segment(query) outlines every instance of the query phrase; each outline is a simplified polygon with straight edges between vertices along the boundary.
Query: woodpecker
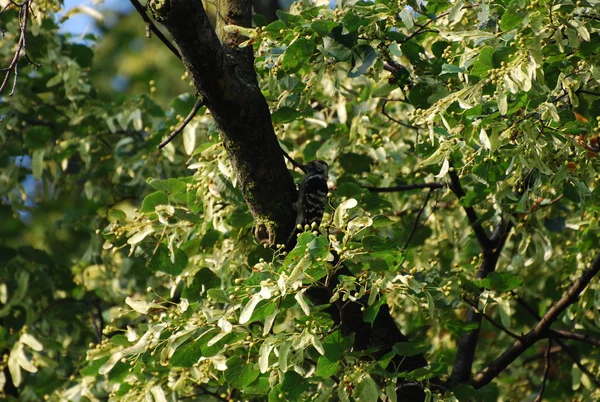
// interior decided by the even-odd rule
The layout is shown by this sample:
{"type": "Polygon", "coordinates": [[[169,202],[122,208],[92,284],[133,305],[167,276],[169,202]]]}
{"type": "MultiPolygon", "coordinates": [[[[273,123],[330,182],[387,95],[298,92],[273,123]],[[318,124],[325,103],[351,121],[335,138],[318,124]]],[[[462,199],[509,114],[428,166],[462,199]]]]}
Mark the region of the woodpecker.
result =
{"type": "Polygon", "coordinates": [[[302,229],[307,225],[312,228],[313,222],[317,228],[321,222],[327,199],[328,187],[327,183],[328,175],[328,164],[322,160],[315,160],[305,165],[302,165],[302,169],[306,174],[299,186],[299,195],[294,207],[297,213],[296,222],[296,228],[299,224],[302,229]]]}

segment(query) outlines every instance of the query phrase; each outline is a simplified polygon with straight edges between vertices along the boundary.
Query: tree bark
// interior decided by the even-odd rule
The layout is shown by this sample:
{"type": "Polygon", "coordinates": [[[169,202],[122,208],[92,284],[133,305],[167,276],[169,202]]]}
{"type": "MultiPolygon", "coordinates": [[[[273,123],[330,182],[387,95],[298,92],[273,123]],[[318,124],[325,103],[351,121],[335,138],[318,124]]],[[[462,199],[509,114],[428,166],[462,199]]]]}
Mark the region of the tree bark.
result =
{"type": "Polygon", "coordinates": [[[237,33],[226,34],[222,27],[229,24],[250,26],[250,1],[233,2],[219,1],[218,29],[224,42],[220,40],[199,0],[149,0],[148,6],[155,19],[167,28],[177,46],[196,90],[212,114],[221,134],[240,188],[254,218],[256,239],[261,242],[271,244],[283,243],[294,229],[295,212],[292,206],[297,197],[297,190],[290,174],[286,167],[282,152],[272,125],[268,105],[258,86],[253,67],[252,48],[240,49],[236,46],[246,39],[237,33]]]}

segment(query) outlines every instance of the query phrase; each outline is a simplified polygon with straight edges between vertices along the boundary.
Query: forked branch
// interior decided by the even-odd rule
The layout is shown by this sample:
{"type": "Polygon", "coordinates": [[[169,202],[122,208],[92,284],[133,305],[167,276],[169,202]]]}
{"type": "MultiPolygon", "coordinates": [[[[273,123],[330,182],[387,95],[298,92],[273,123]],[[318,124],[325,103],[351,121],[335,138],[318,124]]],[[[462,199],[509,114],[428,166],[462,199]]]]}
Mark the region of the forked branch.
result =
{"type": "MultiPolygon", "coordinates": [[[[488,384],[502,372],[516,359],[531,346],[538,341],[546,337],[550,327],[569,306],[576,302],[580,294],[600,270],[600,254],[598,254],[592,263],[564,294],[541,318],[535,327],[519,340],[517,340],[500,356],[474,377],[471,383],[475,388],[480,388],[488,384]]],[[[596,384],[600,383],[593,375],[590,379],[596,384]]]]}

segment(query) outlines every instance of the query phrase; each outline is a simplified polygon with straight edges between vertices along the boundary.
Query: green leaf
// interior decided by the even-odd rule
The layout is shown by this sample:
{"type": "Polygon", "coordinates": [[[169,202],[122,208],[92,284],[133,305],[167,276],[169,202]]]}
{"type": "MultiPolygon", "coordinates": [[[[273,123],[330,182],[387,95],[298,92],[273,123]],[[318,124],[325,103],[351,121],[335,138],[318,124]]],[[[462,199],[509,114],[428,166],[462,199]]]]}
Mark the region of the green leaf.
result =
{"type": "Polygon", "coordinates": [[[513,2],[507,9],[505,13],[502,16],[500,23],[500,28],[506,31],[511,30],[515,28],[520,25],[522,20],[523,20],[523,16],[516,10],[516,2],[513,2]]]}
{"type": "Polygon", "coordinates": [[[231,387],[242,390],[253,382],[259,376],[260,372],[252,367],[252,364],[245,359],[242,359],[236,355],[227,360],[227,369],[224,373],[225,380],[229,383],[231,387]]]}
{"type": "Polygon", "coordinates": [[[323,347],[325,351],[325,356],[331,361],[338,361],[345,352],[349,350],[353,343],[353,338],[350,336],[343,336],[341,332],[338,330],[331,334],[326,337],[323,342],[323,347]]]}
{"type": "Polygon", "coordinates": [[[489,75],[489,72],[494,68],[493,63],[494,48],[490,46],[481,48],[479,55],[473,65],[471,70],[471,74],[478,77],[483,78],[489,75]]]}
{"type": "Polygon", "coordinates": [[[185,93],[178,96],[172,100],[169,106],[174,110],[175,114],[178,114],[182,116],[187,116],[192,109],[196,100],[196,98],[190,93],[185,93]]]}
{"type": "Polygon", "coordinates": [[[267,395],[271,387],[269,380],[269,375],[268,373],[264,375],[261,375],[251,384],[243,389],[243,393],[247,395],[267,395]]]}
{"type": "Polygon", "coordinates": [[[299,39],[292,43],[286,50],[283,57],[281,66],[284,71],[288,73],[292,73],[296,72],[309,64],[309,60],[315,49],[314,39],[299,38],[299,39]]]}
{"type": "Polygon", "coordinates": [[[210,289],[207,291],[207,295],[213,300],[217,302],[222,303],[229,304],[231,300],[228,298],[226,293],[221,289],[210,289]]]}
{"type": "Polygon", "coordinates": [[[173,261],[167,246],[161,243],[160,245],[148,263],[148,268],[153,272],[161,271],[174,276],[179,275],[187,265],[188,259],[185,253],[179,249],[174,250],[175,255],[173,261]]]}
{"type": "Polygon", "coordinates": [[[175,367],[184,367],[186,368],[191,367],[197,363],[202,356],[202,342],[199,340],[197,340],[180,347],[176,349],[172,357],[168,361],[170,366],[175,367]]]}
{"type": "Polygon", "coordinates": [[[375,302],[367,307],[363,313],[363,320],[373,325],[381,307],[385,302],[386,301],[385,296],[380,296],[375,302]]]}
{"type": "Polygon", "coordinates": [[[337,23],[337,22],[329,20],[316,20],[311,23],[311,29],[320,36],[325,37],[330,34],[333,29],[340,24],[337,23]]]}
{"type": "Polygon", "coordinates": [[[442,68],[440,75],[449,74],[454,74],[461,73],[465,71],[465,69],[461,67],[449,64],[444,64],[443,63],[442,68]]]}
{"type": "Polygon", "coordinates": [[[370,376],[366,375],[360,379],[358,383],[354,389],[352,395],[356,402],[377,402],[379,398],[379,388],[375,382],[370,376]]]}
{"type": "Polygon", "coordinates": [[[284,400],[292,402],[301,400],[300,398],[303,393],[307,390],[309,385],[307,380],[300,375],[294,371],[289,370],[285,373],[281,388],[281,392],[282,392],[284,396],[284,400]]]}
{"type": "Polygon", "coordinates": [[[146,196],[142,202],[142,205],[140,209],[140,212],[148,214],[149,213],[154,213],[156,206],[161,205],[165,205],[169,204],[168,197],[164,192],[160,191],[156,191],[146,196]]]}
{"type": "Polygon", "coordinates": [[[398,355],[407,357],[412,356],[418,355],[424,353],[429,349],[429,345],[423,343],[419,341],[413,341],[411,342],[399,342],[393,345],[392,350],[398,355]]]}
{"type": "Polygon", "coordinates": [[[33,152],[32,159],[32,172],[34,179],[39,180],[40,180],[42,175],[43,169],[43,163],[45,150],[43,149],[37,149],[33,152]]]}
{"type": "Polygon", "coordinates": [[[59,73],[55,75],[47,81],[46,86],[47,88],[51,88],[59,84],[63,81],[63,77],[62,73],[59,73]]]}
{"type": "Polygon", "coordinates": [[[277,17],[282,21],[288,26],[292,26],[297,24],[302,21],[302,17],[298,15],[285,12],[281,10],[277,10],[276,13],[277,17]]]}
{"type": "Polygon", "coordinates": [[[366,44],[361,45],[357,46],[353,53],[353,67],[348,73],[348,77],[355,78],[361,75],[365,74],[375,61],[378,55],[374,48],[366,44]]]}
{"type": "Polygon", "coordinates": [[[466,323],[460,320],[449,320],[444,324],[444,328],[445,328],[456,337],[459,337],[478,328],[480,324],[476,323],[466,323]]]}
{"type": "Polygon", "coordinates": [[[280,30],[285,30],[287,27],[285,23],[281,20],[276,20],[266,26],[263,30],[268,33],[273,34],[279,34],[280,30]]]}
{"type": "Polygon", "coordinates": [[[192,302],[201,300],[201,295],[212,289],[221,287],[221,280],[215,273],[208,268],[203,268],[195,274],[191,283],[184,288],[182,292],[182,297],[189,299],[192,302]]]}
{"type": "Polygon", "coordinates": [[[323,43],[325,51],[329,56],[334,58],[339,61],[345,61],[349,60],[352,55],[352,50],[337,41],[334,38],[328,37],[323,38],[323,43]]]}
{"type": "Polygon", "coordinates": [[[343,26],[346,30],[350,32],[354,32],[358,30],[362,26],[368,25],[369,21],[368,20],[357,15],[350,9],[344,16],[343,21],[343,26]]]}
{"type": "Polygon", "coordinates": [[[127,217],[126,213],[120,210],[115,209],[111,209],[108,214],[109,220],[112,222],[117,221],[122,223],[126,221],[127,217]]]}
{"type": "Polygon", "coordinates": [[[475,392],[475,390],[472,386],[464,384],[459,384],[452,389],[452,391],[455,397],[461,402],[466,402],[470,401],[475,392]]]}
{"type": "Polygon", "coordinates": [[[50,145],[50,141],[53,136],[53,132],[49,127],[45,126],[30,126],[24,130],[23,135],[23,139],[26,146],[27,147],[32,150],[34,149],[43,148],[50,145]]]}
{"type": "Polygon", "coordinates": [[[94,360],[88,363],[84,368],[80,370],[80,374],[83,376],[97,376],[99,368],[106,362],[107,362],[110,356],[105,356],[95,360],[94,360]]]}
{"type": "Polygon", "coordinates": [[[399,247],[394,241],[388,238],[383,238],[371,235],[363,237],[362,242],[363,247],[368,251],[397,251],[399,247]]]}
{"type": "Polygon", "coordinates": [[[285,106],[278,109],[272,113],[271,117],[273,123],[289,123],[303,116],[304,114],[290,107],[285,106]]]}
{"type": "Polygon", "coordinates": [[[340,157],[339,162],[343,169],[347,172],[351,174],[359,174],[370,171],[373,160],[368,156],[355,153],[345,153],[340,157]]]}
{"type": "Polygon", "coordinates": [[[326,355],[319,357],[317,364],[316,375],[321,377],[326,378],[330,377],[336,374],[339,366],[339,361],[333,361],[329,359],[326,355]]]}
{"type": "Polygon", "coordinates": [[[435,93],[436,88],[425,83],[419,83],[412,87],[408,96],[411,103],[414,107],[426,109],[430,106],[428,98],[435,93]]]}
{"type": "Polygon", "coordinates": [[[354,183],[340,183],[336,191],[336,195],[340,197],[353,198],[360,198],[360,195],[368,192],[369,191],[362,188],[362,187],[354,183]]]}
{"type": "Polygon", "coordinates": [[[474,283],[483,288],[487,289],[494,290],[501,292],[507,292],[515,289],[522,284],[523,280],[519,278],[514,275],[507,272],[491,272],[489,276],[481,280],[475,280],[474,283]]]}
{"type": "Polygon", "coordinates": [[[164,191],[171,195],[183,192],[186,192],[186,187],[187,183],[185,181],[178,179],[173,179],[173,178],[165,180],[159,180],[150,178],[147,183],[156,190],[160,191],[164,191]]]}
{"type": "Polygon", "coordinates": [[[307,249],[310,255],[313,260],[320,258],[325,259],[329,254],[329,240],[324,236],[317,236],[308,244],[307,249]]]}

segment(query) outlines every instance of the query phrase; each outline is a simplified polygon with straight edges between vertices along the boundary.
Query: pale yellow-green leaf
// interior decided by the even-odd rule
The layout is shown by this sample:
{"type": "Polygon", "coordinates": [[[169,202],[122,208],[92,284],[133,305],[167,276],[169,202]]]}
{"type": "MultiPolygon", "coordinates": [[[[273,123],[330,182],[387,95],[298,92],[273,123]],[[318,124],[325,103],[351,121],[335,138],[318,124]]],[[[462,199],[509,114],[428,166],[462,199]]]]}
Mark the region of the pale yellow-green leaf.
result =
{"type": "Polygon", "coordinates": [[[32,349],[39,352],[43,350],[43,345],[35,338],[31,335],[27,333],[25,333],[21,335],[20,340],[22,343],[28,346],[32,349]]]}
{"type": "Polygon", "coordinates": [[[309,256],[304,256],[296,265],[292,270],[289,275],[285,282],[285,288],[297,288],[302,285],[302,280],[304,277],[304,273],[307,268],[310,267],[311,262],[309,256]]]}
{"type": "Polygon", "coordinates": [[[503,115],[506,115],[508,110],[508,103],[507,94],[504,90],[504,89],[499,88],[498,91],[498,96],[497,100],[499,112],[503,115]]]}
{"type": "Polygon", "coordinates": [[[347,224],[347,228],[350,235],[354,236],[360,231],[371,226],[374,223],[371,217],[363,215],[353,219],[347,224]]]}
{"type": "Polygon", "coordinates": [[[187,124],[184,129],[182,135],[184,150],[187,155],[191,155],[195,150],[196,138],[196,133],[199,123],[196,119],[187,124]]]}
{"type": "Polygon", "coordinates": [[[444,143],[430,156],[422,162],[422,166],[426,166],[440,163],[446,157],[447,147],[443,146],[446,143],[444,143]]]}
{"type": "Polygon", "coordinates": [[[445,177],[449,170],[450,166],[449,160],[448,159],[444,159],[442,166],[439,173],[433,177],[440,178],[441,178],[445,177]]]}
{"type": "Polygon", "coordinates": [[[299,291],[301,292],[296,293],[295,298],[305,315],[310,315],[310,309],[304,298],[304,291],[299,291]]]}
{"type": "Polygon", "coordinates": [[[212,338],[207,342],[207,346],[212,346],[218,342],[227,335],[229,335],[225,332],[220,332],[212,338]]]}
{"type": "Polygon", "coordinates": [[[325,354],[325,351],[323,346],[320,340],[316,334],[313,334],[311,338],[311,343],[320,354],[323,355],[325,354]]]}
{"type": "Polygon", "coordinates": [[[264,336],[268,335],[271,330],[272,327],[275,319],[278,313],[278,309],[276,311],[265,318],[265,320],[263,328],[263,336],[264,336]]]}
{"type": "Polygon", "coordinates": [[[482,127],[479,134],[479,140],[484,149],[491,150],[491,145],[490,140],[484,128],[482,127]]]}
{"type": "Polygon", "coordinates": [[[253,295],[252,295],[249,301],[244,307],[240,315],[239,322],[240,324],[244,324],[248,322],[249,321],[251,317],[253,312],[257,305],[264,298],[259,294],[255,294],[253,295]]]}
{"type": "Polygon", "coordinates": [[[498,297],[494,299],[498,304],[498,310],[500,318],[502,325],[506,328],[511,328],[511,306],[509,300],[505,298],[498,297]]]}
{"type": "Polygon", "coordinates": [[[408,30],[411,30],[414,26],[414,22],[411,13],[407,8],[403,8],[401,12],[400,13],[400,19],[401,17],[403,23],[408,30]]]}
{"type": "Polygon", "coordinates": [[[142,113],[140,109],[136,109],[130,114],[130,119],[132,123],[135,130],[140,131],[143,129],[142,113]]]}
{"type": "Polygon", "coordinates": [[[196,328],[192,327],[181,330],[170,336],[165,347],[161,351],[160,361],[161,365],[166,366],[169,364],[168,359],[170,359],[179,346],[191,337],[196,332],[196,328]]]}
{"type": "Polygon", "coordinates": [[[218,321],[217,325],[223,332],[228,333],[232,332],[233,328],[232,324],[231,323],[227,318],[228,317],[221,317],[218,321]]]}
{"type": "Polygon", "coordinates": [[[358,200],[351,198],[342,202],[336,209],[334,216],[334,225],[339,228],[343,228],[346,217],[346,212],[350,209],[355,208],[358,204],[358,200]]]}
{"type": "Polygon", "coordinates": [[[165,307],[159,304],[151,302],[147,302],[141,299],[134,299],[128,296],[125,301],[127,305],[128,305],[135,311],[142,314],[147,314],[152,309],[165,309],[165,307]]]}
{"type": "Polygon", "coordinates": [[[22,378],[21,368],[18,361],[18,353],[22,353],[22,345],[18,344],[13,347],[9,356],[7,363],[10,375],[12,379],[13,384],[17,387],[21,384],[22,378]]]}
{"type": "Polygon", "coordinates": [[[155,231],[154,227],[150,225],[147,225],[128,239],[127,243],[131,245],[135,245],[141,241],[147,236],[155,231]]]}
{"type": "Polygon", "coordinates": [[[265,340],[261,346],[259,350],[258,366],[261,373],[266,373],[269,367],[269,356],[274,347],[273,342],[272,344],[272,339],[268,338],[270,339],[265,340]]]}
{"type": "Polygon", "coordinates": [[[591,39],[590,34],[586,27],[581,21],[577,19],[574,19],[569,22],[573,25],[577,31],[580,37],[585,41],[589,42],[591,39]]]}
{"type": "Polygon", "coordinates": [[[579,37],[579,36],[576,30],[572,28],[567,28],[566,30],[567,36],[568,42],[569,40],[569,45],[574,49],[578,49],[580,44],[579,37]]]}
{"type": "Polygon", "coordinates": [[[448,15],[448,19],[451,23],[451,25],[458,23],[462,17],[463,13],[464,15],[464,10],[462,9],[464,4],[464,0],[457,0],[452,7],[451,7],[448,15]]]}
{"type": "Polygon", "coordinates": [[[167,402],[166,396],[164,392],[160,386],[156,385],[157,386],[153,386],[150,390],[150,394],[152,395],[154,402],[167,402]]]}
{"type": "Polygon", "coordinates": [[[291,348],[291,342],[287,341],[279,345],[278,349],[279,355],[278,364],[279,362],[279,368],[282,372],[286,372],[288,367],[288,360],[289,352],[291,348]]]}

